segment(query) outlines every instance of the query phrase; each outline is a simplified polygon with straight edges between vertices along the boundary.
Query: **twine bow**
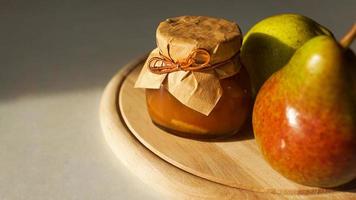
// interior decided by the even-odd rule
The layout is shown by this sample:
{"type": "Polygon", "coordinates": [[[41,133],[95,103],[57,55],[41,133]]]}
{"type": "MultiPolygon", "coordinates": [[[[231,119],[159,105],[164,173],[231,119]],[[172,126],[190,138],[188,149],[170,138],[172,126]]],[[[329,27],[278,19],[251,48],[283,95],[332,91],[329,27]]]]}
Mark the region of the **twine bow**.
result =
{"type": "Polygon", "coordinates": [[[148,62],[148,66],[151,72],[157,74],[163,74],[178,71],[197,71],[202,70],[211,69],[231,61],[231,59],[212,65],[209,64],[211,57],[210,53],[207,50],[200,48],[193,50],[185,60],[181,61],[174,61],[171,56],[170,54],[170,50],[169,45],[167,46],[168,56],[163,55],[163,54],[160,49],[159,55],[161,56],[157,57],[152,57],[148,62]]]}

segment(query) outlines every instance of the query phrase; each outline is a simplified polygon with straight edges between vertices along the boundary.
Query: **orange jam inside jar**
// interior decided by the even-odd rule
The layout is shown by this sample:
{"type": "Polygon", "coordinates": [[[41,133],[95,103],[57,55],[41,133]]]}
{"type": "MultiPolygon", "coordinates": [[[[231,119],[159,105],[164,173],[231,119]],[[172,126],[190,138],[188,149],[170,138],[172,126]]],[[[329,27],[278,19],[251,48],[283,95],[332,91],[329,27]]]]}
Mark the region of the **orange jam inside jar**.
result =
{"type": "Polygon", "coordinates": [[[251,103],[251,96],[250,81],[247,72],[242,66],[239,73],[231,77],[219,80],[222,88],[223,88],[223,93],[220,99],[209,115],[207,116],[186,106],[180,102],[167,91],[163,86],[159,89],[146,89],[146,101],[149,114],[153,122],[160,127],[175,134],[187,137],[200,138],[213,138],[229,136],[235,134],[242,126],[249,115],[251,103]]]}
{"type": "Polygon", "coordinates": [[[232,135],[238,132],[248,117],[251,105],[251,90],[249,77],[245,68],[240,64],[239,53],[242,41],[242,35],[237,24],[227,20],[216,18],[200,16],[182,16],[168,19],[160,23],[156,31],[157,48],[150,53],[135,84],[135,88],[145,88],[148,112],[154,124],[171,133],[192,138],[215,138],[232,135]]]}

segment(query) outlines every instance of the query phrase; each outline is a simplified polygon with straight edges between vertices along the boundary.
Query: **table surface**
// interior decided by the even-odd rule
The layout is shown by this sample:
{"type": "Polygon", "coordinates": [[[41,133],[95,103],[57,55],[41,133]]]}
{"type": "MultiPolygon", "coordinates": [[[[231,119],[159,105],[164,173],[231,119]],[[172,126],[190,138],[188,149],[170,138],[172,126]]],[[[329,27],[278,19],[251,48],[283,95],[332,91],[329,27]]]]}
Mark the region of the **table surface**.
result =
{"type": "Polygon", "coordinates": [[[255,23],[264,17],[279,13],[290,12],[303,14],[314,19],[332,30],[339,39],[356,19],[356,1],[306,1],[302,2],[282,1],[259,1],[255,0],[241,1],[225,1],[221,3],[206,0],[192,1],[112,1],[101,2],[97,1],[27,1],[1,0],[0,5],[0,160],[0,199],[8,200],[17,199],[163,199],[165,198],[143,183],[133,174],[129,173],[115,157],[105,142],[101,130],[98,115],[98,107],[103,88],[118,69],[132,59],[145,53],[154,48],[155,44],[154,36],[156,25],[165,18],[182,15],[205,15],[221,17],[236,21],[244,33],[255,23]]]}

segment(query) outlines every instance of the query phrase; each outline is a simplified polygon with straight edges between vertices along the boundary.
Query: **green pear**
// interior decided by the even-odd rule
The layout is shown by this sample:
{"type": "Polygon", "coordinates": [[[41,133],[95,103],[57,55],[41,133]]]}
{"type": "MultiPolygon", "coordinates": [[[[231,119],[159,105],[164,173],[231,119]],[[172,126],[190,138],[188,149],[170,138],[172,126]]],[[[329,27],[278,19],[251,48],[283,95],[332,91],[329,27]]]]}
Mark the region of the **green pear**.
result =
{"type": "MultiPolygon", "coordinates": [[[[343,47],[330,36],[317,36],[307,42],[297,50],[288,63],[282,68],[273,74],[262,86],[256,98],[253,113],[253,128],[257,144],[265,158],[274,169],[289,179],[305,185],[323,187],[334,187],[342,185],[356,178],[356,60],[355,54],[349,49],[343,47]]],[[[353,32],[353,38],[356,32],[355,26],[353,32]]]]}
{"type": "Polygon", "coordinates": [[[270,17],[269,17],[259,22],[252,27],[245,36],[243,40],[243,44],[241,50],[241,60],[243,64],[247,69],[250,75],[253,92],[254,97],[262,85],[273,73],[285,65],[290,59],[294,52],[306,42],[312,38],[319,35],[327,35],[332,36],[332,33],[327,29],[321,25],[309,18],[298,14],[282,14],[270,17]]]}

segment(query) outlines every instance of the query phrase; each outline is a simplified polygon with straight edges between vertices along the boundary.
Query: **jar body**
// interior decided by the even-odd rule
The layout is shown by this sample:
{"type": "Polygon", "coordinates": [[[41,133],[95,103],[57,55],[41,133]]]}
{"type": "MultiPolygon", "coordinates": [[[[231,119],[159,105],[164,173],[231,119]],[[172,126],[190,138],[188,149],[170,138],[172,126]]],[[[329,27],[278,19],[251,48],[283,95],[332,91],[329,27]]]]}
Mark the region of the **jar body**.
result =
{"type": "Polygon", "coordinates": [[[250,81],[246,70],[242,67],[236,75],[219,81],[223,90],[223,93],[217,104],[208,116],[198,112],[186,106],[180,102],[163,87],[159,89],[146,89],[146,101],[149,114],[153,122],[160,127],[167,130],[172,133],[186,137],[199,138],[215,138],[225,136],[232,135],[238,131],[244,123],[249,115],[251,104],[251,96],[250,81]]]}

